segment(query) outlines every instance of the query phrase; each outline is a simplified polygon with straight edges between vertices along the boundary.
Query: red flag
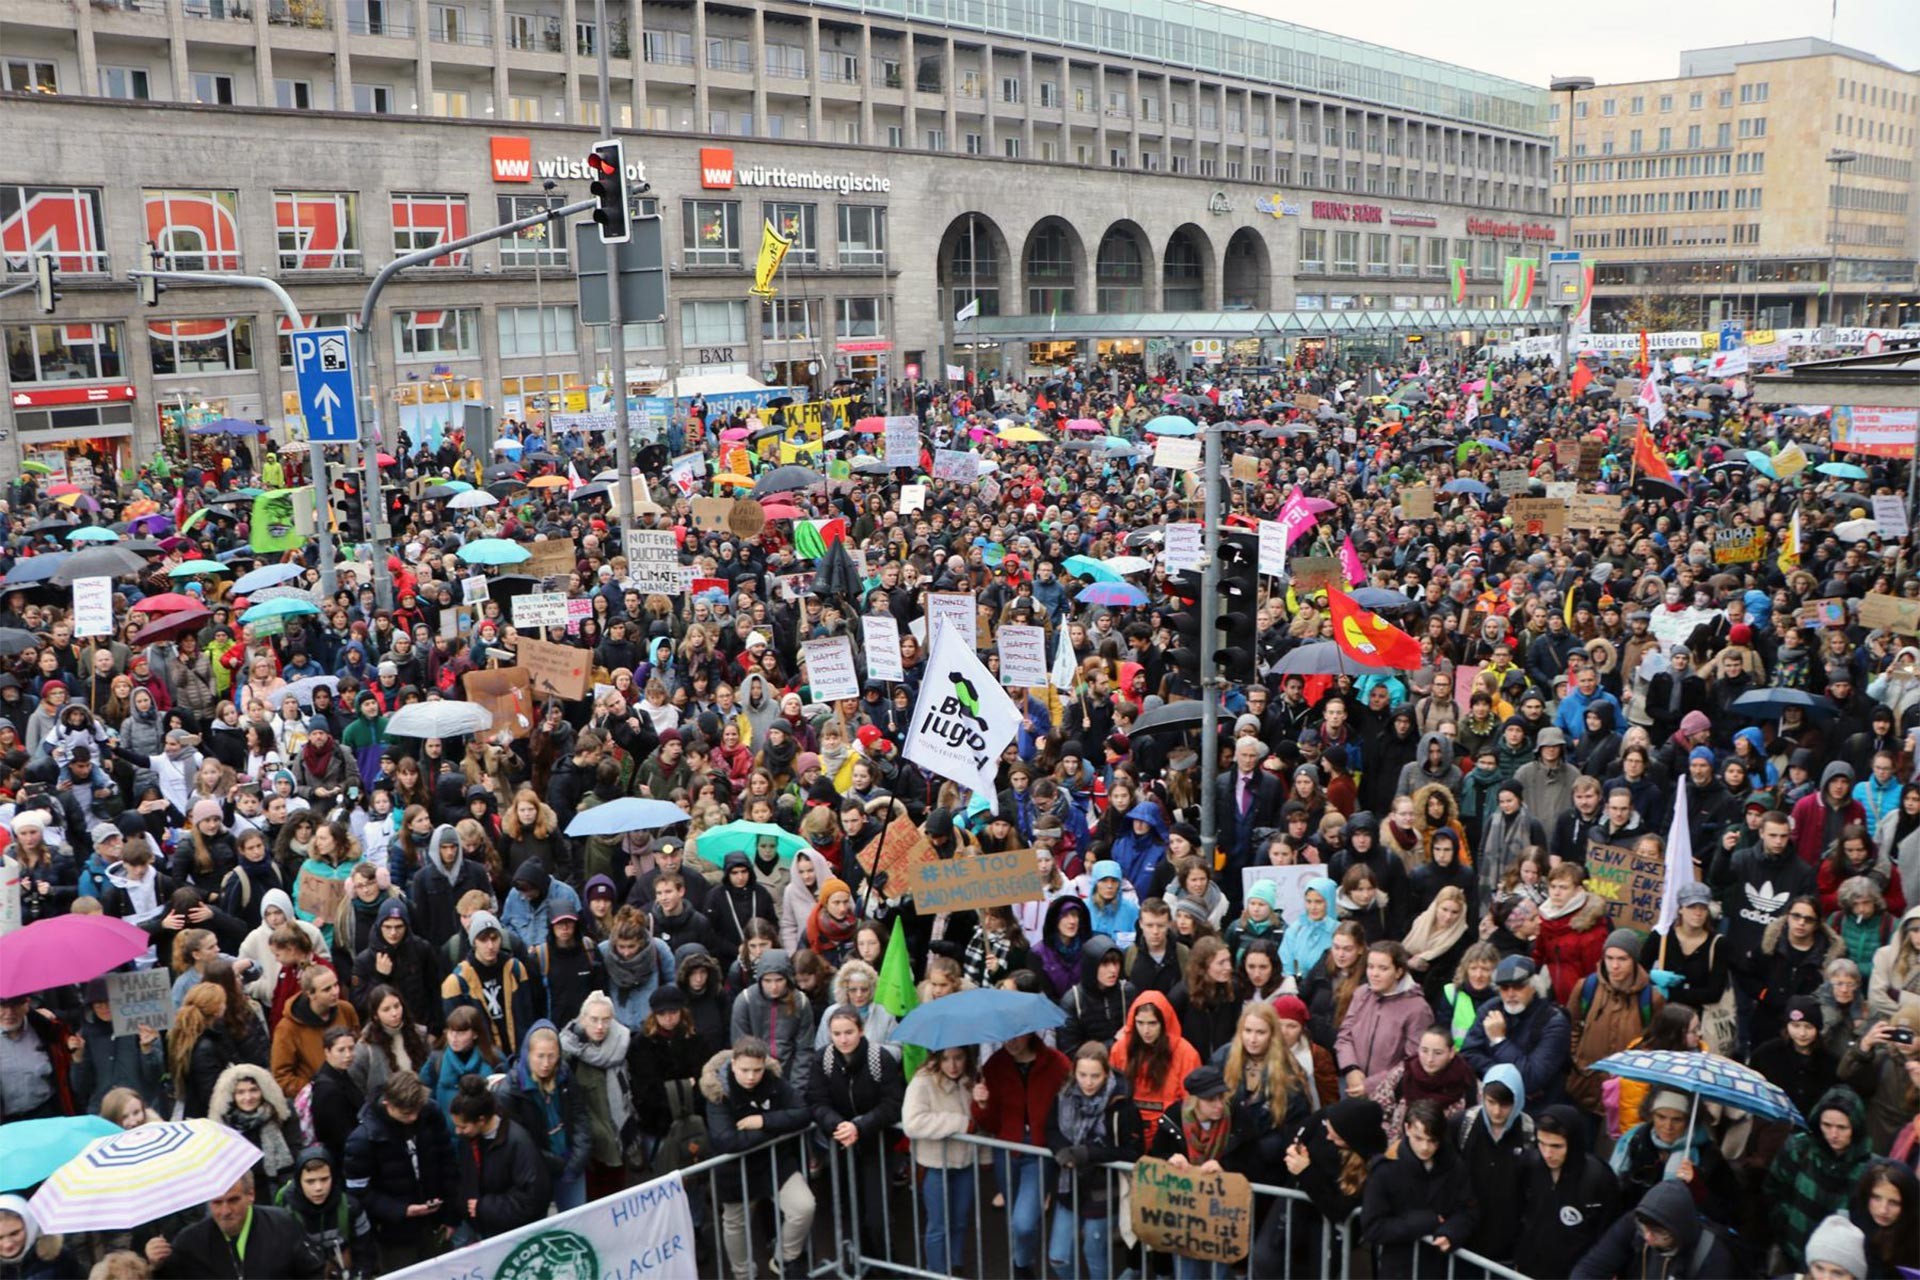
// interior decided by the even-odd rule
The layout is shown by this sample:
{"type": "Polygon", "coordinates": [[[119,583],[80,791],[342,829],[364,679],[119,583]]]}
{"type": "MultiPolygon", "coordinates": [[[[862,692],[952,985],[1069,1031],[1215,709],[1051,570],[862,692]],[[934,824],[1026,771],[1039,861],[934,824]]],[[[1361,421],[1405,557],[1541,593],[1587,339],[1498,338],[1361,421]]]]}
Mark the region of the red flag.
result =
{"type": "Polygon", "coordinates": [[[1036,396],[1036,406],[1039,411],[1043,413],[1050,413],[1053,407],[1052,403],[1043,391],[1036,396]]]}
{"type": "Polygon", "coordinates": [[[1582,359],[1576,359],[1576,366],[1570,381],[1570,394],[1577,401],[1591,383],[1594,376],[1592,372],[1582,359]]]}
{"type": "Polygon", "coordinates": [[[1423,665],[1425,659],[1418,641],[1372,612],[1363,608],[1345,592],[1329,585],[1327,592],[1333,624],[1335,642],[1346,656],[1363,665],[1379,668],[1414,670],[1423,665]]]}
{"type": "Polygon", "coordinates": [[[1641,475],[1658,479],[1672,483],[1672,470],[1656,450],[1649,430],[1644,428],[1636,433],[1633,449],[1634,461],[1641,475]]]}

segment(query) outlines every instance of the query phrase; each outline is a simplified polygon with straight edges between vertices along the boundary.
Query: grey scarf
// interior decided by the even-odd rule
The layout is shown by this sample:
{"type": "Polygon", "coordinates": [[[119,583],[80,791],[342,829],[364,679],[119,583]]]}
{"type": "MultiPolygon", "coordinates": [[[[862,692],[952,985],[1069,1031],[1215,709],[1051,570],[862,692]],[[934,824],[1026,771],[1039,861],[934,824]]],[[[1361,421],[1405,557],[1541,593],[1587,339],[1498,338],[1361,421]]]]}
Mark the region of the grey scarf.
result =
{"type": "Polygon", "coordinates": [[[607,1079],[606,1094],[611,1128],[616,1135],[624,1132],[630,1115],[630,1088],[626,1072],[630,1031],[617,1018],[612,1020],[606,1039],[596,1043],[587,1036],[577,1021],[569,1023],[560,1033],[561,1048],[565,1058],[602,1071],[607,1079]]]}
{"type": "Polygon", "coordinates": [[[653,940],[649,938],[638,953],[630,959],[622,957],[611,943],[604,948],[602,955],[616,990],[623,991],[636,989],[652,981],[657,959],[653,947],[653,940]]]}

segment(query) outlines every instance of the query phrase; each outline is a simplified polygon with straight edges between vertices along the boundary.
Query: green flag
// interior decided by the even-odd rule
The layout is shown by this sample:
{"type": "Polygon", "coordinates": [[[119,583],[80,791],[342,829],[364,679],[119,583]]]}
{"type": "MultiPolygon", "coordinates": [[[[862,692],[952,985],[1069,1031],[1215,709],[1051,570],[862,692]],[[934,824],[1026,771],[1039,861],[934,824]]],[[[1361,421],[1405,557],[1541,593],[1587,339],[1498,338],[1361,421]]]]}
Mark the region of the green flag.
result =
{"type": "MultiPolygon", "coordinates": [[[[898,1018],[903,1020],[919,1003],[904,929],[897,924],[892,930],[875,989],[874,1001],[898,1018]]],[[[919,1046],[905,1045],[902,1049],[902,1067],[906,1078],[910,1079],[926,1059],[926,1051],[919,1046]]]]}
{"type": "Polygon", "coordinates": [[[254,498],[250,522],[250,546],[253,551],[269,553],[300,549],[307,539],[297,526],[294,497],[296,489],[273,489],[254,498]]]}
{"type": "Polygon", "coordinates": [[[1493,400],[1493,381],[1491,363],[1483,370],[1483,386],[1480,398],[1482,409],[1491,407],[1493,400]]]}

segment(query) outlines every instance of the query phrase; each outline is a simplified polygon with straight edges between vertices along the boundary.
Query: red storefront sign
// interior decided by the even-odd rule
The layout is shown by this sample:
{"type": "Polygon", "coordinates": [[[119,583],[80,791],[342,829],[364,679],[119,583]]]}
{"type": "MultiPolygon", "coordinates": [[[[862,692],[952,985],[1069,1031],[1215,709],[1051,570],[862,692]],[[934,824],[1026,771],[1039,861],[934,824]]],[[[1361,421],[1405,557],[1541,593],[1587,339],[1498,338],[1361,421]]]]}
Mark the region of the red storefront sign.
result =
{"type": "Polygon", "coordinates": [[[1313,218],[1349,222],[1378,224],[1385,220],[1385,211],[1382,206],[1367,204],[1355,204],[1343,202],[1315,200],[1312,204],[1312,214],[1313,218]]]}
{"type": "Polygon", "coordinates": [[[134,385],[129,384],[115,384],[103,386],[71,387],[42,390],[16,390],[11,397],[14,408],[27,408],[132,401],[136,398],[134,385]]]}
{"type": "Polygon", "coordinates": [[[1469,234],[1491,236],[1506,239],[1520,239],[1528,241],[1553,242],[1557,239],[1557,228],[1546,224],[1511,222],[1501,222],[1491,218],[1470,217],[1467,221],[1466,228],[1469,234]]]}
{"type": "Polygon", "coordinates": [[[890,341],[884,340],[850,340],[836,343],[836,350],[841,353],[852,354],[882,353],[891,351],[892,345],[890,341]]]}

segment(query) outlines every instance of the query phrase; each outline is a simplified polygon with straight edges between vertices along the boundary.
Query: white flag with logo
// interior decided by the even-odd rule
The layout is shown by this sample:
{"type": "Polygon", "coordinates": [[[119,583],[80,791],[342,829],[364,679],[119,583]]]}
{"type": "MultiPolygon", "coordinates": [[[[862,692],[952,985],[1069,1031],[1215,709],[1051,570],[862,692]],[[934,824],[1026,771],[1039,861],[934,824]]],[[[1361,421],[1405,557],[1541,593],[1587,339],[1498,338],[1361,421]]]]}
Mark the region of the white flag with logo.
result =
{"type": "Polygon", "coordinates": [[[1020,723],[1020,711],[955,627],[935,627],[932,649],[903,749],[904,757],[943,777],[991,797],[996,793],[997,763],[1002,752],[1013,739],[1020,723]]]}
{"type": "Polygon", "coordinates": [[[1072,693],[1078,670],[1078,663],[1065,626],[1061,625],[1057,629],[1056,651],[1049,675],[1049,681],[1053,687],[1064,693],[1072,693]]]}
{"type": "Polygon", "coordinates": [[[1649,377],[1642,380],[1637,397],[1638,402],[1645,415],[1647,427],[1650,431],[1659,427],[1664,420],[1666,413],[1656,378],[1649,377]]]}
{"type": "Polygon", "coordinates": [[[979,301],[977,297],[971,300],[955,314],[955,323],[963,323],[977,318],[980,312],[979,301]]]}

